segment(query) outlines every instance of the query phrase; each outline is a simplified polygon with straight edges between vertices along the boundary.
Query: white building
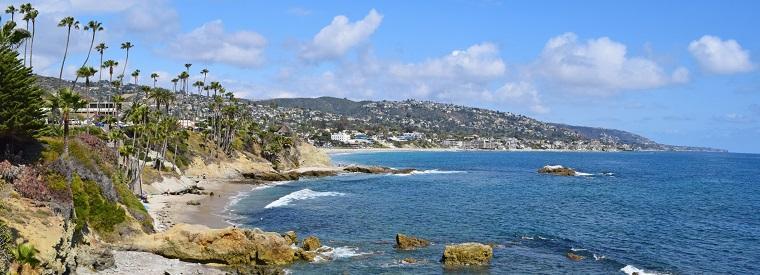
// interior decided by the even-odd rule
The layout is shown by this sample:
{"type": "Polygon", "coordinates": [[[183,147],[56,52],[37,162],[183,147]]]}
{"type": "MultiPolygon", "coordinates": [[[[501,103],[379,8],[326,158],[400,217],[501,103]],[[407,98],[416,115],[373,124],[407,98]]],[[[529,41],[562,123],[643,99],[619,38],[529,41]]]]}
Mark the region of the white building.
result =
{"type": "Polygon", "coordinates": [[[347,143],[351,140],[351,136],[348,134],[344,132],[337,132],[339,133],[335,133],[331,134],[331,140],[340,142],[347,143]]]}

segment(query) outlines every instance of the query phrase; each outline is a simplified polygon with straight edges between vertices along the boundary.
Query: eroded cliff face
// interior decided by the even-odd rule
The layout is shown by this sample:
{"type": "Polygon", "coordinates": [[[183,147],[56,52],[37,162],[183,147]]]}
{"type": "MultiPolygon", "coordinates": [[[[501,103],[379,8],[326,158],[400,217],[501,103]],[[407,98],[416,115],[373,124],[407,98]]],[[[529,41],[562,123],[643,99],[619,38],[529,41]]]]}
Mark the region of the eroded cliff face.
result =
{"type": "Polygon", "coordinates": [[[274,163],[277,170],[283,171],[305,167],[327,167],[331,165],[330,157],[324,152],[306,142],[298,140],[291,146],[285,148],[278,154],[274,163]]]}

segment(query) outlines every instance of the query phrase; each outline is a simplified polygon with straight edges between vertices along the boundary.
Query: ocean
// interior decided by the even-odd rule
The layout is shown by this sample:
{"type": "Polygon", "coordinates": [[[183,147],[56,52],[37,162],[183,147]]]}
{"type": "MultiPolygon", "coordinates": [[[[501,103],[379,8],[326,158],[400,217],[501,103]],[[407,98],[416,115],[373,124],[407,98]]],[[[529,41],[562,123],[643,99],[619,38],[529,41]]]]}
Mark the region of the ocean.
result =
{"type": "Polygon", "coordinates": [[[482,274],[662,274],[756,274],[760,255],[760,155],[720,153],[631,152],[609,153],[550,152],[378,152],[332,155],[334,162],[340,164],[380,165],[398,168],[415,168],[421,171],[409,176],[352,174],[284,183],[241,194],[230,208],[230,222],[245,226],[280,232],[295,230],[302,237],[316,234],[325,245],[334,249],[330,260],[317,263],[298,263],[287,268],[294,274],[413,274],[467,273],[482,274]],[[446,269],[439,262],[445,244],[479,242],[494,245],[494,257],[489,267],[446,269]],[[397,251],[393,246],[396,232],[429,239],[434,245],[413,251],[397,251]],[[543,165],[569,165],[585,176],[566,177],[539,174],[535,171],[543,165]],[[565,257],[568,251],[586,258],[576,262],[565,257]],[[417,264],[401,264],[401,258],[417,258],[417,264]]]}

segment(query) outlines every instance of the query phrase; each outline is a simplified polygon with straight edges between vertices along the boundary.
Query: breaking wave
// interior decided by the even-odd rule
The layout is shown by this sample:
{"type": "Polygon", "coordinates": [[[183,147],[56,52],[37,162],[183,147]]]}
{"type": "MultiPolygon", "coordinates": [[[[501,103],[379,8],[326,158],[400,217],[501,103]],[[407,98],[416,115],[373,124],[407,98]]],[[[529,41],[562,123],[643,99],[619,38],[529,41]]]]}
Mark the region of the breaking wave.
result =
{"type": "Polygon", "coordinates": [[[263,208],[267,208],[266,209],[279,207],[288,205],[294,201],[311,199],[320,197],[341,196],[346,195],[338,192],[320,192],[314,191],[310,189],[301,189],[303,190],[296,191],[282,197],[270,203],[263,208]]]}

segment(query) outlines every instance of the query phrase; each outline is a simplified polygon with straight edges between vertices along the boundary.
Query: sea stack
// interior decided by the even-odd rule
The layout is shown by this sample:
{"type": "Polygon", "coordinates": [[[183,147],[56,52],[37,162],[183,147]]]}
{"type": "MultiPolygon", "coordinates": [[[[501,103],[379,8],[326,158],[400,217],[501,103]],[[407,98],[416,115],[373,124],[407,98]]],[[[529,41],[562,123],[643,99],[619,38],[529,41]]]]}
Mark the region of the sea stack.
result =
{"type": "Polygon", "coordinates": [[[445,265],[455,266],[470,265],[488,265],[493,257],[493,250],[491,246],[479,243],[461,243],[463,244],[449,245],[445,247],[441,262],[445,265]]]}
{"type": "Polygon", "coordinates": [[[554,175],[563,176],[574,176],[576,175],[576,171],[571,168],[565,167],[561,165],[546,165],[538,170],[538,173],[550,174],[554,175]]]}

